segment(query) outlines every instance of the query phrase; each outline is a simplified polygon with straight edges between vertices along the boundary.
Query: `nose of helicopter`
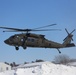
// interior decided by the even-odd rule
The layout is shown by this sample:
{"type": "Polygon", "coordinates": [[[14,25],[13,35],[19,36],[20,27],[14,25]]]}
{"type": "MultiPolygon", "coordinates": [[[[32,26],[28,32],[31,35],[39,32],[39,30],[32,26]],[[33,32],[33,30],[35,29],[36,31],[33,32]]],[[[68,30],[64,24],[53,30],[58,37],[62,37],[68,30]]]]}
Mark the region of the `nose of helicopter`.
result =
{"type": "Polygon", "coordinates": [[[8,39],[4,41],[4,43],[9,44],[9,40],[8,39]]]}

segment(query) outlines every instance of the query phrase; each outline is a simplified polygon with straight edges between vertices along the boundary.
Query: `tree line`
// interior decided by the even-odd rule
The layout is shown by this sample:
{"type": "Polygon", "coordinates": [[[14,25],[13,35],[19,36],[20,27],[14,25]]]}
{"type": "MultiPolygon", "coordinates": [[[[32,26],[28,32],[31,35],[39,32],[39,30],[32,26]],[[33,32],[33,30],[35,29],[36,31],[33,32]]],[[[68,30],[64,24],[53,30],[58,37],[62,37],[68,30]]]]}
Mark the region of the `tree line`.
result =
{"type": "MultiPolygon", "coordinates": [[[[66,65],[67,63],[76,62],[76,59],[71,59],[68,55],[62,54],[61,55],[55,56],[54,61],[53,59],[52,63],[57,64],[62,64],[66,65]]],[[[9,63],[5,62],[5,64],[7,64],[11,66],[12,67],[16,67],[20,65],[21,64],[17,64],[16,62],[9,63]]],[[[46,62],[44,60],[40,59],[36,59],[36,60],[31,62],[31,63],[40,62],[46,62]]],[[[28,64],[30,62],[24,62],[24,64],[28,64]]]]}

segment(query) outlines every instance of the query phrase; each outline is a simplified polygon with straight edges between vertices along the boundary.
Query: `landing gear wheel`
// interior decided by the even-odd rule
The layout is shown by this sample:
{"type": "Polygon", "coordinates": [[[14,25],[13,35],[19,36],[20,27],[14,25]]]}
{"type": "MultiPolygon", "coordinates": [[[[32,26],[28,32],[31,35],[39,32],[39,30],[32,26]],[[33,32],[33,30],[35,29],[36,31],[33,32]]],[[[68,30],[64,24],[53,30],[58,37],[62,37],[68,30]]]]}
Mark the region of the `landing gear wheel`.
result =
{"type": "Polygon", "coordinates": [[[28,47],[23,47],[23,49],[26,49],[28,47]]]}
{"type": "Polygon", "coordinates": [[[16,50],[19,50],[19,47],[15,47],[16,50]]]}

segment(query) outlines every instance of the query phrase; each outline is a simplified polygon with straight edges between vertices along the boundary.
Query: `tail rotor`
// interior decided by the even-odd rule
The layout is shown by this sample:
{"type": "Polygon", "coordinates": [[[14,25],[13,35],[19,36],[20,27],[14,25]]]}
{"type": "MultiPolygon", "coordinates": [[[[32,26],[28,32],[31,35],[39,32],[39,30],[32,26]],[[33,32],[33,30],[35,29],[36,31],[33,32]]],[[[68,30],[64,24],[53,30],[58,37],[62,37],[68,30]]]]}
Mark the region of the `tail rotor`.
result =
{"type": "Polygon", "coordinates": [[[74,29],[70,34],[66,28],[65,27],[65,31],[66,31],[68,35],[63,41],[65,41],[67,37],[71,37],[72,42],[73,41],[73,37],[72,39],[73,35],[72,33],[76,30],[74,29]]]}

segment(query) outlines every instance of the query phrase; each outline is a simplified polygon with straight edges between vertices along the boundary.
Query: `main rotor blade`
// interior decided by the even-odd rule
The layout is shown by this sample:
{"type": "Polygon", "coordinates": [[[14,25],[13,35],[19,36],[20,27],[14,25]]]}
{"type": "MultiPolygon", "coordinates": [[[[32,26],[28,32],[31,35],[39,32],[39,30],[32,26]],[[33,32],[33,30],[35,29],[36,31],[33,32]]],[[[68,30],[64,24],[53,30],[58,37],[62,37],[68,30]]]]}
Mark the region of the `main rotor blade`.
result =
{"type": "Polygon", "coordinates": [[[42,27],[32,28],[35,29],[39,29],[48,27],[56,25],[57,24],[50,24],[52,25],[40,26],[42,27]]]}
{"type": "Polygon", "coordinates": [[[36,31],[61,31],[61,29],[47,29],[35,30],[25,29],[27,30],[19,30],[21,31],[15,30],[7,30],[2,32],[25,32],[36,31]]]}
{"type": "Polygon", "coordinates": [[[37,31],[50,31],[59,30],[60,32],[60,29],[40,29],[43,28],[48,27],[56,25],[57,24],[53,24],[45,26],[44,26],[32,29],[22,29],[16,28],[4,27],[0,27],[0,28],[8,30],[6,31],[2,31],[5,32],[24,32],[37,31]]]}
{"type": "MultiPolygon", "coordinates": [[[[4,27],[0,27],[0,28],[10,30],[11,33],[12,30],[12,32],[19,31],[23,31],[28,32],[33,30],[31,29],[22,29],[16,28],[4,27]]],[[[5,32],[9,32],[9,31],[2,31],[5,32]]]]}
{"type": "Polygon", "coordinates": [[[35,29],[31,31],[54,31],[56,30],[61,31],[61,29],[43,29],[39,30],[41,29],[37,30],[36,30],[35,29]]]}
{"type": "Polygon", "coordinates": [[[0,28],[5,29],[12,30],[21,31],[25,30],[23,31],[30,31],[34,29],[39,29],[47,27],[57,25],[55,24],[50,24],[52,25],[48,25],[36,28],[30,29],[21,29],[17,28],[5,27],[0,27],[0,28]]]}
{"type": "MultiPolygon", "coordinates": [[[[0,27],[0,28],[4,29],[15,30],[20,31],[25,30],[26,31],[30,29],[22,29],[16,28],[4,27],[0,27]]],[[[55,24],[50,24],[52,25],[41,26],[43,27],[33,28],[34,29],[39,29],[47,27],[57,25],[55,24]]],[[[31,28],[31,30],[32,30],[32,29],[31,28]]]]}
{"type": "Polygon", "coordinates": [[[0,27],[0,28],[4,29],[13,30],[18,30],[18,31],[23,29],[16,28],[4,27],[0,27]]]}

